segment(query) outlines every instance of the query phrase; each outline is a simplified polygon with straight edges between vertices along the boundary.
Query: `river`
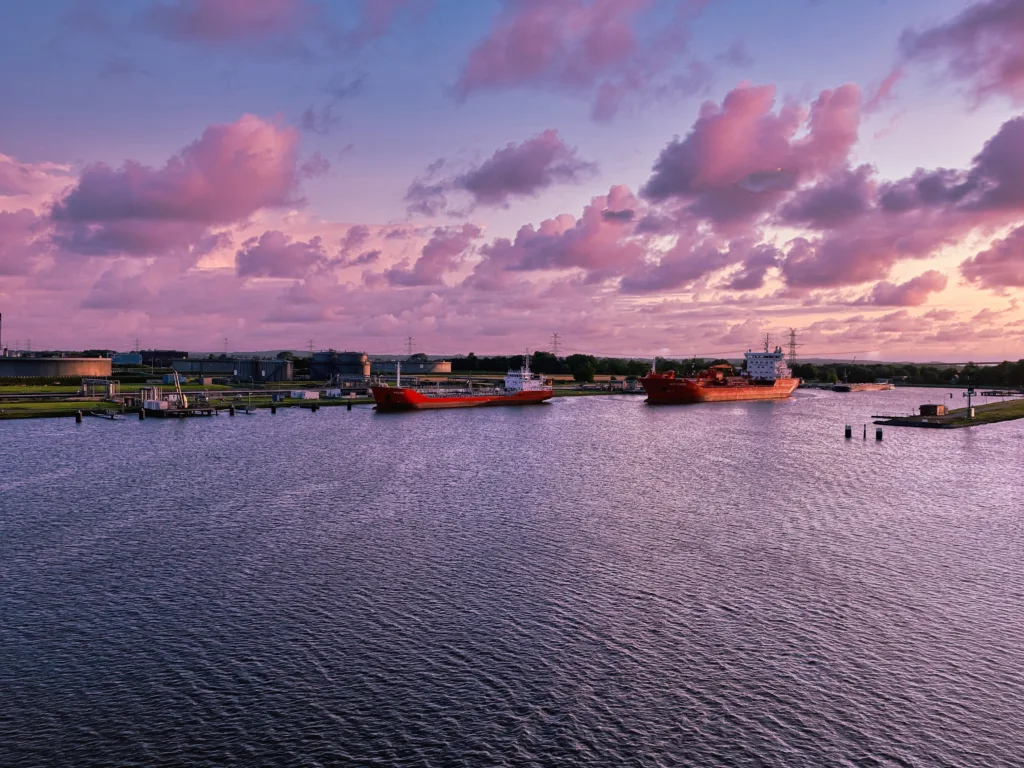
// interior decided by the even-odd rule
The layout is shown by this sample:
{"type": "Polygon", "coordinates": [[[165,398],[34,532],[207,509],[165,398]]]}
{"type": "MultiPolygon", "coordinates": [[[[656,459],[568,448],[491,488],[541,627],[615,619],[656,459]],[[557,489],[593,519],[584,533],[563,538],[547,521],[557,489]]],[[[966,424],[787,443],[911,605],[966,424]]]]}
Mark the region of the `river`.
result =
{"type": "Polygon", "coordinates": [[[786,402],[654,407],[630,396],[562,397],[542,406],[379,415],[367,407],[269,412],[183,421],[63,419],[0,422],[0,764],[4,766],[169,766],[198,765],[1019,766],[1024,764],[1024,420],[950,431],[886,428],[883,441],[861,438],[871,414],[909,411],[926,402],[964,403],[944,390],[844,394],[800,390],[786,402]]]}

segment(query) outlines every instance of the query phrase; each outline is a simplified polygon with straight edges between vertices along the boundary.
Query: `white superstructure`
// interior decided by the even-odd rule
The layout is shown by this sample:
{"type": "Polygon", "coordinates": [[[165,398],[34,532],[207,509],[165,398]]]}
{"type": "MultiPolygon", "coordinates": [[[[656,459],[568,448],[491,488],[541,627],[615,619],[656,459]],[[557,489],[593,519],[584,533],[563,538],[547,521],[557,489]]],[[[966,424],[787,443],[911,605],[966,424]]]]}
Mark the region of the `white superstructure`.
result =
{"type": "Polygon", "coordinates": [[[550,387],[545,381],[542,376],[532,373],[529,367],[529,357],[526,355],[524,365],[518,370],[509,370],[504,379],[504,387],[507,392],[538,391],[550,389],[550,387]]]}
{"type": "Polygon", "coordinates": [[[781,347],[776,346],[775,351],[769,352],[766,344],[765,351],[761,352],[746,351],[745,355],[747,376],[754,380],[767,381],[790,378],[792,374],[790,369],[785,362],[785,356],[781,347]]]}

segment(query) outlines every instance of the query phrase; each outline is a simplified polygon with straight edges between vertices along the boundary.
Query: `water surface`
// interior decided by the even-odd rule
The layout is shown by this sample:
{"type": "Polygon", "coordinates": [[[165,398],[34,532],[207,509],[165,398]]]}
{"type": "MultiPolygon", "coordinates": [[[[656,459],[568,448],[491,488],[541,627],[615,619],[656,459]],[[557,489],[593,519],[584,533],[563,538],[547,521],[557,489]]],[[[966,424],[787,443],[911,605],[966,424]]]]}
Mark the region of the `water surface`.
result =
{"type": "Polygon", "coordinates": [[[1024,524],[1024,421],[949,431],[886,428],[882,442],[860,437],[870,416],[949,399],[943,389],[843,394],[801,390],[785,402],[649,407],[638,397],[561,398],[545,406],[397,414],[327,408],[186,421],[41,420],[0,423],[0,766],[367,765],[1019,766],[1024,763],[1024,524]]]}

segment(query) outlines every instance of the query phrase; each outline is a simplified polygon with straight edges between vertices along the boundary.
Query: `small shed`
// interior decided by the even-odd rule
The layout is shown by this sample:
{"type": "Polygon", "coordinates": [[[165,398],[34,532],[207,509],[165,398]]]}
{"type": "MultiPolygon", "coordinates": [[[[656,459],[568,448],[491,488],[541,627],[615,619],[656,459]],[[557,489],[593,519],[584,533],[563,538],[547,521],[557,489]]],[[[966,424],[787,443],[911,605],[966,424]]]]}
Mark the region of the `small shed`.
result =
{"type": "Polygon", "coordinates": [[[311,390],[292,390],[289,396],[293,399],[314,400],[319,399],[319,392],[311,390]]]}
{"type": "Polygon", "coordinates": [[[924,404],[920,406],[920,416],[944,416],[947,412],[946,406],[942,404],[924,404]]]}

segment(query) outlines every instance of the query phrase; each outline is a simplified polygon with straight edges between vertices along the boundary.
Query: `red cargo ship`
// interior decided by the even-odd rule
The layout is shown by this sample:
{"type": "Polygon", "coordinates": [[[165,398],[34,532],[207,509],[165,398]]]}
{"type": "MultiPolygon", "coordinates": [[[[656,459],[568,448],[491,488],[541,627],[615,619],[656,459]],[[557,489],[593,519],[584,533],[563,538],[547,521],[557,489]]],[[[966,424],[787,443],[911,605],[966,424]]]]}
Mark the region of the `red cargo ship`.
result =
{"type": "Polygon", "coordinates": [[[783,351],[778,347],[771,353],[766,342],[764,352],[745,352],[747,368],[743,374],[737,376],[731,365],[723,364],[713,366],[699,373],[694,378],[677,378],[674,371],[659,374],[653,370],[640,381],[648,396],[647,402],[653,404],[675,404],[724,401],[768,400],[788,398],[799,384],[800,380],[792,377],[789,367],[785,364],[783,351]]]}
{"type": "Polygon", "coordinates": [[[554,396],[551,384],[530,371],[528,359],[520,370],[510,370],[504,378],[504,388],[477,389],[427,388],[401,387],[400,367],[397,368],[396,386],[392,387],[386,384],[371,387],[377,410],[382,411],[401,411],[465,407],[522,405],[541,403],[554,396]]]}

